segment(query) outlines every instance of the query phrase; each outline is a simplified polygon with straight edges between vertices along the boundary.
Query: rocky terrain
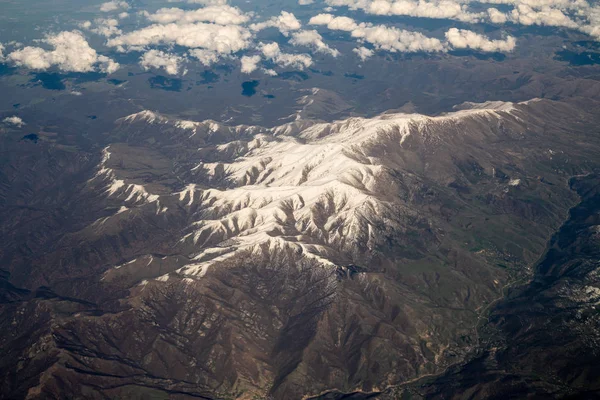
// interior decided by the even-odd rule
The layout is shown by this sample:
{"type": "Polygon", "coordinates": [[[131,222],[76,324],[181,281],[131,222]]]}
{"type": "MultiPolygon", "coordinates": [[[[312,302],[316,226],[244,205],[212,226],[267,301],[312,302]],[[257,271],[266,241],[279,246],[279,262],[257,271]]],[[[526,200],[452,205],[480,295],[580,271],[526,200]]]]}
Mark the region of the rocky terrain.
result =
{"type": "MultiPolygon", "coordinates": [[[[440,397],[517,393],[532,382],[552,394],[576,394],[598,389],[595,344],[597,281],[595,277],[597,174],[600,151],[598,102],[574,98],[568,101],[532,100],[520,103],[463,103],[451,113],[433,116],[389,112],[372,118],[352,117],[328,123],[310,119],[310,99],[303,100],[302,111],[281,126],[269,127],[186,121],[146,110],[121,118],[93,143],[75,143],[67,136],[44,135],[36,142],[4,136],[0,163],[0,261],[0,381],[2,398],[113,398],[300,399],[304,397],[340,398],[338,394],[359,391],[354,398],[415,396],[440,397]],[[563,357],[582,359],[582,370],[573,372],[563,357]],[[506,375],[508,361],[520,365],[506,375]],[[473,377],[486,382],[473,390],[473,377]]],[[[343,111],[338,99],[317,92],[318,106],[343,111]]]]}
{"type": "Polygon", "coordinates": [[[570,185],[581,197],[581,202],[571,210],[570,217],[550,241],[547,250],[536,265],[532,281],[520,282],[508,291],[507,296],[492,307],[490,315],[482,321],[478,329],[480,345],[465,362],[451,367],[442,373],[377,392],[357,392],[344,394],[338,391],[332,391],[313,398],[326,399],[363,399],[372,398],[385,399],[408,398],[412,399],[431,398],[457,399],[469,397],[499,399],[513,396],[521,398],[597,398],[599,393],[598,342],[600,335],[597,306],[600,299],[598,264],[599,241],[598,233],[599,211],[598,174],[574,177],[570,185]]]}

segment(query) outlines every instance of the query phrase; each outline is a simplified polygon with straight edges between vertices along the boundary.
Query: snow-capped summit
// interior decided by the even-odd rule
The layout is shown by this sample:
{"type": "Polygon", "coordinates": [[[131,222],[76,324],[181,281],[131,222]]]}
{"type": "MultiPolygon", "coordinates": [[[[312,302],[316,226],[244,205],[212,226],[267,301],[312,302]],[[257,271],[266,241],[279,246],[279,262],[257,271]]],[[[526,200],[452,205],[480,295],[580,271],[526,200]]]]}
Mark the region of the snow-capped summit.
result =
{"type": "MultiPolygon", "coordinates": [[[[182,232],[178,246],[192,261],[178,270],[183,275],[202,275],[211,264],[270,243],[292,247],[327,264],[341,265],[355,255],[376,249],[383,239],[381,225],[401,231],[409,230],[408,221],[418,219],[411,210],[396,200],[405,189],[398,179],[398,170],[405,170],[406,179],[414,179],[408,171],[420,171],[446,185],[455,173],[446,168],[457,154],[446,151],[449,146],[464,145],[506,133],[506,125],[514,135],[522,135],[525,129],[519,117],[521,104],[489,102],[481,104],[462,105],[460,111],[434,117],[417,114],[389,113],[370,118],[354,117],[328,123],[299,120],[272,128],[253,126],[229,126],[212,121],[196,122],[178,120],[145,110],[116,121],[128,143],[145,143],[154,150],[176,158],[176,182],[166,183],[144,177],[143,183],[138,179],[129,180],[106,166],[110,152],[107,148],[97,176],[105,176],[106,195],[119,197],[125,206],[132,206],[131,200],[156,201],[163,205],[175,201],[189,213],[189,224],[182,232]],[[158,188],[153,195],[146,189],[149,185],[158,188]],[[497,120],[490,125],[490,118],[497,120]]],[[[481,166],[484,171],[493,167],[481,166]]]]}

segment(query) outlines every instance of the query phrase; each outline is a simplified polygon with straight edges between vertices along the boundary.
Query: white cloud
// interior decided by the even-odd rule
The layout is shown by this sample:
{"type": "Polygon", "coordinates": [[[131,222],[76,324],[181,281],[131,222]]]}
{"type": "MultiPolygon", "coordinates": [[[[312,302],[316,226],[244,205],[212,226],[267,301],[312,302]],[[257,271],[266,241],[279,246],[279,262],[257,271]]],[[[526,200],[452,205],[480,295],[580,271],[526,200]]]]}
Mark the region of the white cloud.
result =
{"type": "Polygon", "coordinates": [[[444,46],[439,39],[428,37],[418,32],[407,31],[392,27],[388,27],[384,25],[377,25],[358,28],[351,33],[353,37],[358,38],[372,44],[377,48],[393,52],[435,52],[444,50],[444,46]]]}
{"type": "Polygon", "coordinates": [[[587,12],[586,15],[588,19],[588,25],[581,27],[582,31],[600,40],[600,6],[590,8],[587,12]]]}
{"type": "MultiPolygon", "coordinates": [[[[375,48],[395,52],[432,52],[445,51],[448,46],[436,38],[426,36],[418,32],[409,31],[383,25],[374,25],[366,23],[358,23],[349,17],[339,17],[329,14],[320,14],[310,18],[309,25],[323,25],[332,30],[348,31],[352,36],[360,41],[372,44],[375,48]]],[[[446,40],[455,48],[471,48],[483,51],[495,51],[508,52],[513,50],[516,44],[516,39],[510,36],[503,40],[491,40],[484,36],[468,30],[461,30],[454,28],[446,32],[446,40]]],[[[363,60],[372,56],[374,51],[363,47],[352,50],[363,60]]],[[[369,8],[372,12],[374,6],[381,7],[381,13],[387,14],[391,12],[381,3],[388,3],[382,0],[375,0],[369,8]]],[[[506,16],[497,10],[487,12],[499,23],[506,16]]],[[[390,3],[390,9],[401,2],[390,3]]],[[[360,7],[368,7],[367,2],[360,7]]]]}
{"type": "Polygon", "coordinates": [[[506,14],[499,11],[498,9],[494,8],[488,8],[487,11],[489,19],[492,23],[499,24],[503,24],[507,22],[508,18],[506,14]]]}
{"type": "MultiPolygon", "coordinates": [[[[125,33],[121,31],[118,18],[127,18],[130,5],[125,1],[113,0],[100,5],[103,12],[114,12],[114,18],[100,18],[82,23],[81,28],[108,38],[107,45],[121,51],[144,51],[150,58],[152,46],[180,46],[188,48],[185,57],[197,59],[203,65],[210,66],[224,57],[233,58],[236,53],[256,47],[269,60],[282,67],[305,68],[313,62],[309,54],[287,54],[275,44],[256,44],[256,32],[271,27],[277,29],[289,39],[289,45],[309,47],[312,52],[339,56],[339,51],[330,47],[316,30],[302,29],[302,24],[293,13],[285,11],[262,22],[253,23],[256,14],[228,5],[227,0],[180,0],[189,4],[200,4],[201,9],[162,8],[152,13],[140,11],[149,21],[147,26],[125,33]]],[[[346,7],[372,15],[451,19],[470,23],[486,21],[496,24],[545,25],[576,29],[600,39],[600,6],[591,5],[585,0],[324,0],[329,7],[346,7]],[[500,11],[494,4],[504,5],[500,11]],[[472,3],[479,4],[472,8],[472,3]]],[[[321,13],[310,18],[309,25],[326,27],[331,30],[348,32],[359,44],[353,51],[363,61],[374,55],[376,49],[397,52],[442,52],[450,48],[470,48],[482,51],[513,51],[517,40],[509,36],[496,41],[466,29],[449,29],[445,40],[387,25],[356,21],[350,17],[321,13]]],[[[66,40],[54,42],[48,37],[42,41],[54,49],[29,46],[12,52],[7,58],[17,64],[37,69],[46,69],[54,66],[65,71],[117,70],[118,64],[104,56],[98,56],[81,35],[84,43],[66,40]]],[[[242,65],[246,71],[253,71],[259,68],[260,61],[254,56],[245,58],[242,65]]],[[[163,52],[167,60],[179,57],[178,64],[184,58],[163,52]]],[[[315,0],[297,0],[300,5],[312,4],[315,0]]],[[[160,67],[173,70],[173,63],[160,67]]],[[[167,0],[169,4],[178,0],[167,0]]],[[[147,60],[148,66],[155,65],[147,60]]]]}
{"type": "Polygon", "coordinates": [[[21,127],[25,125],[26,125],[22,119],[20,117],[16,116],[6,117],[2,122],[5,124],[10,125],[12,125],[20,128],[21,127]]]}
{"type": "Polygon", "coordinates": [[[250,16],[244,13],[238,8],[225,5],[216,5],[194,10],[184,10],[177,8],[165,8],[159,9],[156,13],[147,15],[149,20],[162,24],[166,24],[176,22],[180,24],[198,22],[210,22],[222,25],[238,25],[243,24],[249,21],[250,16]]]}
{"type": "Polygon", "coordinates": [[[445,35],[449,43],[455,48],[463,49],[466,48],[474,49],[486,52],[510,52],[516,47],[516,39],[510,35],[504,40],[491,40],[487,37],[476,33],[472,31],[462,29],[452,28],[447,31],[445,35]]]}
{"type": "Polygon", "coordinates": [[[379,15],[402,15],[425,18],[448,19],[457,20],[467,22],[476,22],[481,18],[482,14],[469,12],[467,6],[468,0],[463,1],[441,0],[426,1],[424,0],[376,0],[372,1],[368,0],[326,0],[326,4],[336,7],[345,6],[353,10],[360,9],[370,14],[379,15]]]}
{"type": "MultiPolygon", "coordinates": [[[[189,48],[187,55],[198,60],[207,67],[217,62],[223,57],[231,57],[236,53],[253,47],[254,36],[246,25],[252,16],[241,11],[237,8],[221,4],[190,11],[177,8],[163,8],[152,14],[143,14],[155,24],[109,39],[106,45],[116,47],[118,51],[140,50],[147,49],[151,46],[162,45],[172,46],[176,45],[189,48]]],[[[267,21],[249,26],[252,30],[256,31],[270,27],[275,27],[285,34],[298,33],[290,40],[290,44],[308,46],[317,51],[335,55],[340,54],[325,44],[317,31],[297,32],[302,25],[292,13],[283,12],[267,21]]],[[[308,54],[287,54],[278,49],[278,53],[268,58],[279,66],[303,69],[313,62],[308,54]]],[[[181,60],[176,60],[164,54],[146,52],[143,58],[143,66],[169,67],[172,73],[181,60]]],[[[245,57],[241,60],[243,73],[250,73],[256,70],[261,60],[260,56],[245,57]]]]}
{"type": "Polygon", "coordinates": [[[99,70],[107,74],[112,74],[117,71],[120,67],[120,64],[108,57],[103,55],[99,55],[98,58],[99,70]]]}
{"type": "Polygon", "coordinates": [[[259,55],[256,55],[252,56],[243,56],[241,59],[241,72],[245,74],[249,74],[253,72],[258,69],[258,65],[261,61],[261,57],[259,55]]]}
{"type": "Polygon", "coordinates": [[[374,55],[374,51],[363,46],[353,49],[353,52],[356,53],[361,60],[364,61],[374,55]]]}
{"type": "Polygon", "coordinates": [[[267,59],[272,59],[281,54],[281,50],[279,46],[276,42],[271,42],[273,43],[260,43],[259,48],[259,49],[267,59]]]}
{"type": "Polygon", "coordinates": [[[278,74],[275,70],[271,69],[267,69],[263,68],[262,71],[265,74],[271,76],[277,76],[278,74]]]}
{"type": "Polygon", "coordinates": [[[18,66],[22,66],[33,69],[42,70],[55,66],[62,71],[69,72],[90,72],[99,69],[104,72],[111,73],[118,69],[119,65],[112,60],[105,56],[99,56],[95,50],[91,48],[86,40],[80,32],[76,31],[66,31],[53,35],[49,36],[41,41],[51,46],[54,50],[46,50],[39,47],[34,47],[28,46],[22,49],[10,53],[7,58],[18,66]]]}
{"type": "Polygon", "coordinates": [[[298,4],[301,5],[310,5],[314,3],[314,0],[298,0],[298,4]]]}
{"type": "Polygon", "coordinates": [[[564,10],[569,9],[582,9],[590,5],[584,0],[471,0],[474,2],[492,4],[518,5],[521,4],[526,5],[533,8],[538,9],[546,7],[550,7],[564,10]]]}
{"type": "Polygon", "coordinates": [[[371,14],[378,15],[401,15],[426,18],[459,20],[465,22],[476,22],[481,18],[481,14],[469,12],[466,5],[450,0],[439,0],[431,1],[417,0],[419,1],[407,0],[390,1],[384,0],[376,0],[371,2],[365,7],[365,11],[371,14]]]}
{"type": "Polygon", "coordinates": [[[353,10],[360,9],[365,9],[370,4],[370,0],[326,0],[325,3],[330,6],[333,7],[340,7],[344,6],[348,7],[353,10]]]}
{"type": "MultiPolygon", "coordinates": [[[[397,15],[403,15],[421,18],[442,18],[472,23],[488,21],[495,24],[504,24],[508,22],[524,25],[540,25],[562,27],[576,29],[595,37],[600,37],[600,18],[594,17],[598,7],[595,3],[584,0],[325,0],[326,4],[333,7],[347,7],[353,10],[361,10],[368,14],[392,16],[397,15]],[[481,10],[480,6],[475,9],[471,9],[471,3],[500,4],[513,8],[506,12],[502,12],[493,7],[481,10]]],[[[321,15],[314,18],[318,21],[323,22],[321,15]]]]}
{"type": "Polygon", "coordinates": [[[170,24],[155,24],[112,39],[107,42],[108,46],[121,48],[146,46],[163,44],[170,45],[174,44],[190,48],[201,48],[223,54],[230,54],[248,48],[251,42],[252,35],[246,28],[234,25],[225,26],[205,23],[194,23],[182,24],[172,23],[170,24]]]}
{"type": "Polygon", "coordinates": [[[301,29],[302,26],[300,22],[295,16],[294,14],[286,11],[282,11],[280,15],[273,17],[269,20],[264,22],[253,24],[249,27],[255,31],[259,31],[271,27],[277,28],[280,32],[286,36],[288,36],[290,32],[295,31],[301,29]]]}
{"type": "MultiPolygon", "coordinates": [[[[227,0],[187,0],[187,3],[194,4],[199,4],[207,6],[208,5],[223,5],[227,4],[227,0]]],[[[176,1],[171,1],[169,0],[169,2],[174,2],[176,1]]]]}
{"type": "MultiPolygon", "coordinates": [[[[337,17],[330,14],[320,14],[313,17],[309,20],[309,25],[324,25],[331,30],[352,31],[360,27],[353,19],[343,16],[337,17]]],[[[363,23],[362,26],[366,26],[363,23]]]]}
{"type": "Polygon", "coordinates": [[[119,27],[119,22],[115,19],[101,19],[96,21],[97,28],[96,28],[91,31],[100,35],[108,37],[113,36],[119,35],[122,33],[119,27]]]}
{"type": "Polygon", "coordinates": [[[214,51],[202,49],[193,49],[188,52],[191,57],[195,58],[200,61],[200,63],[207,67],[212,65],[218,62],[220,58],[220,55],[214,51]]]}
{"type": "Polygon", "coordinates": [[[542,25],[564,27],[573,28],[577,28],[578,24],[576,23],[567,16],[561,10],[547,7],[543,7],[539,10],[535,10],[529,6],[520,4],[510,12],[510,18],[512,22],[524,25],[542,25]]]}
{"type": "Polygon", "coordinates": [[[129,4],[124,1],[120,1],[115,0],[103,3],[100,7],[100,11],[105,12],[111,12],[116,11],[121,9],[125,9],[126,10],[130,8],[129,4]]]}
{"type": "Polygon", "coordinates": [[[266,44],[261,42],[258,47],[266,59],[270,60],[277,64],[278,66],[286,68],[292,68],[302,70],[311,66],[312,64],[312,58],[307,54],[295,54],[283,53],[276,42],[266,44]]]}
{"type": "Polygon", "coordinates": [[[122,34],[122,31],[118,28],[119,22],[115,19],[110,19],[100,18],[94,20],[94,23],[86,21],[78,25],[83,29],[85,29],[102,36],[110,37],[122,34]]]}
{"type": "Polygon", "coordinates": [[[3,53],[5,49],[5,47],[1,42],[0,44],[0,62],[4,61],[4,53],[3,53]]]}
{"type": "Polygon", "coordinates": [[[143,54],[140,60],[140,65],[143,69],[148,70],[151,68],[161,69],[170,75],[178,75],[180,70],[180,65],[185,59],[176,55],[153,49],[143,54]]]}
{"type": "Polygon", "coordinates": [[[289,43],[295,46],[305,46],[313,48],[315,52],[320,53],[328,54],[334,57],[336,57],[340,54],[338,50],[333,49],[323,42],[322,37],[316,30],[301,30],[292,34],[292,38],[289,43]]]}
{"type": "Polygon", "coordinates": [[[12,61],[19,66],[24,66],[31,69],[42,70],[50,68],[53,64],[53,58],[49,52],[41,48],[28,46],[24,48],[13,52],[8,55],[8,59],[12,61]]]}
{"type": "Polygon", "coordinates": [[[315,25],[325,25],[332,30],[350,31],[352,37],[357,38],[359,41],[371,43],[375,48],[395,52],[429,52],[444,51],[445,47],[439,39],[428,37],[418,32],[409,31],[383,25],[375,25],[363,23],[358,24],[353,19],[346,17],[335,17],[330,14],[321,14],[311,18],[309,24],[315,25]]]}

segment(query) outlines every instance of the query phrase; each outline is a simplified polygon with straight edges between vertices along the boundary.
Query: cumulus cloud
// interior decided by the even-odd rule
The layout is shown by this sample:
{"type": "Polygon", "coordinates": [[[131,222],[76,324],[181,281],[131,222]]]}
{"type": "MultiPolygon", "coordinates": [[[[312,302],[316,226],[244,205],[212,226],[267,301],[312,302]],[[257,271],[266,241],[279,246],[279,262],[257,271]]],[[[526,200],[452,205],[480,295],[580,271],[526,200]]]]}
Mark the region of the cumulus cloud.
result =
{"type": "MultiPolygon", "coordinates": [[[[597,6],[585,0],[325,0],[326,4],[331,7],[346,7],[373,15],[396,16],[407,16],[419,18],[429,18],[448,19],[471,23],[480,22],[490,22],[496,24],[511,23],[525,25],[541,25],[563,27],[577,29],[595,37],[600,37],[600,18],[597,6]],[[501,11],[497,8],[484,6],[499,4],[509,7],[509,11],[501,11]],[[477,7],[471,7],[473,3],[478,3],[477,7]]],[[[187,0],[186,3],[199,4],[205,7],[198,10],[185,10],[177,8],[163,8],[153,14],[145,13],[152,22],[163,25],[175,24],[179,26],[201,22],[219,24],[225,26],[235,25],[246,26],[254,16],[253,13],[244,13],[237,8],[228,5],[226,0],[187,0]]],[[[354,32],[367,29],[372,34],[376,27],[368,23],[357,22],[347,17],[328,14],[320,14],[310,19],[309,25],[325,25],[330,29],[354,32]]],[[[281,14],[262,22],[254,23],[248,26],[249,31],[255,32],[271,27],[278,29],[287,37],[302,29],[302,25],[292,12],[282,11],[281,14]]],[[[110,37],[115,35],[117,26],[106,23],[94,29],[97,33],[110,37]]],[[[435,41],[427,43],[420,37],[413,37],[413,43],[421,42],[421,51],[435,51],[439,46],[435,41]]],[[[405,47],[410,51],[416,45],[402,46],[384,44],[387,40],[376,37],[374,44],[403,52],[405,47]]],[[[322,45],[316,40],[308,45],[318,52],[335,53],[321,40],[322,45]]],[[[122,1],[111,1],[102,5],[102,9],[128,8],[127,3],[122,1]]],[[[312,4],[314,0],[298,0],[299,5],[312,4]]],[[[300,37],[291,44],[302,45],[303,41],[300,37]]],[[[302,33],[306,42],[309,34],[302,33]]],[[[389,32],[394,36],[399,36],[397,32],[389,32]]],[[[367,42],[371,36],[365,32],[367,42]]],[[[189,36],[186,41],[194,41],[189,36]]],[[[384,31],[380,28],[379,33],[384,31]]]]}
{"type": "Polygon", "coordinates": [[[143,54],[140,60],[140,65],[143,69],[148,70],[151,68],[160,69],[164,70],[168,75],[178,75],[180,70],[180,65],[185,59],[176,55],[153,49],[143,54]]]}
{"type": "Polygon", "coordinates": [[[364,9],[370,4],[370,0],[325,0],[325,3],[331,7],[340,7],[345,6],[351,9],[351,10],[364,9]]]}
{"type": "Polygon", "coordinates": [[[478,50],[486,52],[510,52],[516,47],[516,40],[514,37],[510,36],[503,40],[491,40],[487,37],[476,33],[472,31],[462,29],[452,28],[447,31],[445,35],[450,45],[455,48],[462,49],[466,48],[478,50]]]}
{"type": "Polygon", "coordinates": [[[174,44],[190,48],[201,48],[223,54],[229,54],[246,49],[250,46],[252,35],[246,28],[235,25],[221,25],[205,23],[187,23],[183,24],[172,23],[168,24],[156,24],[119,36],[108,41],[108,46],[115,47],[122,49],[129,47],[139,48],[144,46],[165,44],[170,45],[174,44]]]}
{"type": "Polygon", "coordinates": [[[0,62],[4,61],[4,52],[5,48],[3,44],[1,42],[0,45],[0,62]]]}
{"type": "Polygon", "coordinates": [[[502,4],[512,6],[512,10],[503,13],[493,7],[487,9],[488,17],[489,21],[496,24],[503,24],[509,22],[522,25],[536,25],[561,27],[578,30],[595,37],[600,37],[600,18],[596,16],[600,13],[598,6],[592,5],[584,0],[478,0],[479,3],[502,4]]]}
{"type": "Polygon", "coordinates": [[[409,31],[383,25],[361,27],[351,32],[352,36],[370,43],[378,49],[382,49],[392,52],[433,52],[444,51],[445,47],[439,39],[428,37],[418,32],[409,31]]]}
{"type": "Polygon", "coordinates": [[[197,59],[202,64],[207,67],[212,65],[218,62],[221,57],[217,52],[209,50],[201,49],[192,49],[187,53],[192,57],[197,59]]]}
{"type": "Polygon", "coordinates": [[[25,125],[26,125],[22,119],[20,117],[16,116],[12,116],[10,117],[4,118],[2,122],[7,125],[10,125],[15,126],[20,128],[21,127],[25,125]]]}
{"type": "Polygon", "coordinates": [[[328,54],[334,57],[336,57],[340,54],[338,50],[332,48],[325,44],[321,35],[315,30],[301,30],[292,34],[292,38],[289,43],[295,46],[306,46],[312,48],[315,52],[320,53],[328,54]]]}
{"type": "Polygon", "coordinates": [[[498,24],[503,24],[507,22],[508,18],[506,14],[499,11],[498,9],[494,8],[488,8],[487,11],[489,20],[493,23],[498,24]]]}
{"type": "MultiPolygon", "coordinates": [[[[304,69],[313,63],[310,54],[288,54],[275,43],[256,43],[256,33],[267,28],[276,28],[289,39],[289,45],[308,47],[310,52],[339,56],[339,51],[330,47],[317,30],[303,29],[302,24],[294,14],[286,11],[262,21],[255,22],[255,14],[227,4],[227,0],[179,0],[189,4],[200,4],[202,8],[161,8],[151,13],[144,11],[139,13],[148,19],[147,25],[124,34],[119,25],[119,18],[127,18],[130,5],[125,1],[114,0],[103,3],[99,8],[105,12],[114,12],[110,18],[100,18],[82,23],[79,27],[107,38],[107,45],[121,51],[144,51],[142,58],[147,66],[179,71],[183,59],[197,59],[202,65],[210,66],[222,59],[238,57],[236,53],[250,49],[258,49],[262,56],[245,56],[241,66],[246,74],[259,69],[261,60],[267,60],[281,67],[304,69]],[[162,52],[151,53],[154,46],[181,46],[188,49],[184,57],[162,52]]],[[[496,24],[544,25],[576,29],[600,39],[600,7],[583,0],[324,0],[329,7],[345,7],[372,15],[448,19],[470,23],[489,22],[496,24]]],[[[391,25],[378,25],[328,13],[321,13],[310,18],[308,25],[326,27],[331,30],[347,32],[359,43],[353,51],[363,61],[374,55],[377,50],[396,52],[443,52],[450,48],[469,48],[481,51],[513,51],[516,39],[510,36],[495,41],[467,29],[451,29],[446,32],[445,39],[426,36],[422,33],[398,28],[391,25]]],[[[29,46],[13,52],[6,58],[17,64],[37,69],[45,69],[54,66],[62,70],[84,71],[95,70],[114,71],[119,65],[105,56],[98,56],[94,50],[80,43],[52,42],[49,37],[42,41],[54,49],[29,46]],[[78,51],[70,52],[79,45],[78,51]]],[[[312,4],[315,0],[298,0],[299,5],[312,4]]],[[[166,0],[173,4],[178,0],[166,0]]]]}
{"type": "Polygon", "coordinates": [[[265,74],[271,76],[277,76],[278,74],[275,70],[271,69],[267,69],[263,68],[262,71],[265,74]]]}
{"type": "Polygon", "coordinates": [[[471,23],[480,22],[490,22],[496,24],[504,24],[508,22],[523,25],[540,25],[562,27],[576,29],[596,37],[600,37],[600,20],[594,17],[595,10],[598,6],[593,2],[589,2],[585,0],[325,0],[326,4],[332,7],[347,7],[353,10],[361,10],[368,14],[389,16],[400,15],[422,18],[439,18],[455,20],[471,23]],[[481,4],[471,10],[471,3],[500,4],[513,8],[505,13],[493,7],[482,10],[481,4]]]}
{"type": "Polygon", "coordinates": [[[302,25],[298,19],[296,18],[294,14],[286,11],[282,11],[280,15],[273,17],[267,21],[259,23],[253,24],[249,27],[254,31],[259,31],[271,27],[277,28],[281,33],[287,36],[293,31],[301,29],[302,25]]]}
{"type": "Polygon", "coordinates": [[[100,7],[100,11],[105,12],[111,12],[123,9],[129,9],[130,7],[128,3],[124,1],[120,1],[115,0],[103,3],[100,7]]]}
{"type": "Polygon", "coordinates": [[[210,22],[222,25],[239,25],[249,22],[250,16],[244,13],[238,8],[225,5],[213,5],[207,7],[195,10],[184,10],[177,8],[164,8],[160,9],[155,13],[147,16],[150,21],[156,22],[162,24],[166,24],[175,22],[182,23],[205,22],[210,22]]]}
{"type": "Polygon", "coordinates": [[[282,52],[278,44],[274,42],[266,44],[261,42],[258,47],[265,58],[272,61],[280,67],[302,70],[311,66],[313,62],[311,57],[307,54],[291,54],[282,52]]]}
{"type": "MultiPolygon", "coordinates": [[[[42,70],[50,68],[53,64],[53,58],[49,52],[41,48],[28,46],[9,54],[8,59],[12,61],[19,66],[24,66],[31,69],[42,70]]],[[[68,66],[63,68],[72,69],[68,66]]],[[[91,64],[89,66],[91,69],[91,64]]]]}
{"type": "Polygon", "coordinates": [[[315,25],[326,25],[328,29],[346,31],[350,32],[351,36],[362,42],[367,42],[371,44],[376,48],[393,52],[429,52],[444,51],[445,47],[439,39],[428,37],[418,32],[409,31],[383,25],[375,25],[364,23],[359,24],[351,18],[345,17],[335,17],[330,14],[321,14],[311,18],[309,24],[315,25]]]}
{"type": "Polygon", "coordinates": [[[323,13],[325,14],[320,14],[313,17],[309,20],[309,25],[324,25],[331,30],[352,31],[360,27],[352,18],[343,16],[337,17],[331,14],[323,13]]]}
{"type": "MultiPolygon", "coordinates": [[[[269,27],[274,27],[287,36],[292,36],[289,43],[293,45],[310,47],[313,51],[337,56],[340,52],[329,47],[318,32],[309,30],[305,31],[300,30],[302,25],[293,14],[284,11],[266,21],[248,25],[252,16],[243,12],[239,9],[219,2],[211,2],[206,7],[196,10],[186,10],[178,8],[162,8],[152,14],[148,13],[143,14],[154,24],[129,32],[108,38],[107,45],[121,51],[146,50],[150,47],[163,45],[170,46],[176,45],[189,48],[187,55],[200,61],[203,65],[208,66],[217,62],[223,57],[233,57],[235,53],[255,47],[253,33],[269,27]]],[[[303,69],[313,64],[309,54],[291,54],[283,52],[277,44],[266,44],[260,43],[257,47],[264,57],[280,67],[303,69]]],[[[174,59],[172,55],[159,52],[147,51],[142,58],[142,67],[159,67],[172,72],[177,71],[181,60],[174,59]]],[[[263,56],[246,56],[241,60],[243,73],[250,73],[258,69],[263,56]]]]}
{"type": "Polygon", "coordinates": [[[590,8],[588,2],[581,0],[480,0],[484,3],[501,4],[513,5],[513,9],[508,12],[504,13],[493,7],[487,9],[488,21],[497,24],[503,24],[507,22],[523,25],[539,25],[572,28],[584,31],[586,27],[591,25],[590,13],[589,12],[590,8]],[[567,14],[572,13],[572,17],[567,14]],[[588,22],[584,22],[587,18],[588,22]]]}
{"type": "Polygon", "coordinates": [[[551,7],[565,10],[568,9],[580,9],[588,6],[587,1],[583,0],[472,0],[479,3],[490,4],[494,4],[517,5],[521,4],[529,6],[533,8],[538,9],[546,7],[551,7]]]}
{"type": "Polygon", "coordinates": [[[256,55],[252,56],[243,56],[241,59],[241,72],[245,74],[249,74],[253,72],[258,69],[258,66],[261,61],[261,57],[259,55],[256,55]]]}
{"type": "Polygon", "coordinates": [[[111,74],[115,72],[120,68],[120,64],[116,62],[110,58],[99,54],[98,58],[99,70],[104,73],[111,74]]]}
{"type": "Polygon", "coordinates": [[[468,10],[467,1],[437,0],[428,1],[422,0],[398,0],[394,1],[390,0],[326,0],[326,4],[336,7],[345,6],[353,10],[360,9],[370,14],[379,15],[401,15],[424,18],[451,19],[466,22],[477,22],[481,17],[482,13],[473,13],[468,10]]]}
{"type": "Polygon", "coordinates": [[[555,8],[543,7],[541,9],[537,10],[527,5],[520,4],[510,12],[510,18],[512,22],[524,25],[542,25],[573,28],[577,28],[579,25],[572,20],[560,10],[555,8]]]}
{"type": "Polygon", "coordinates": [[[596,6],[589,9],[586,14],[589,22],[586,26],[582,26],[580,30],[596,38],[600,39],[600,6],[596,6]]]}
{"type": "Polygon", "coordinates": [[[480,20],[482,14],[469,12],[467,6],[451,0],[439,0],[431,1],[417,0],[419,1],[407,0],[392,1],[382,0],[376,0],[371,2],[365,7],[365,11],[371,14],[378,15],[402,15],[414,17],[457,20],[465,22],[476,22],[480,20]]]}
{"type": "Polygon", "coordinates": [[[100,19],[95,19],[93,23],[89,21],[82,22],[78,25],[83,29],[85,29],[102,36],[110,37],[122,34],[122,31],[118,27],[119,23],[117,19],[112,19],[98,18],[100,19]]]}
{"type": "Polygon", "coordinates": [[[38,47],[28,46],[10,53],[7,58],[19,66],[23,66],[32,69],[43,70],[55,67],[62,71],[69,72],[89,72],[99,70],[108,73],[114,73],[119,67],[118,63],[105,56],[99,56],[95,50],[91,48],[81,32],[77,31],[65,31],[54,35],[50,35],[41,41],[51,46],[53,50],[48,50],[38,47]]]}
{"type": "Polygon", "coordinates": [[[374,51],[363,46],[353,49],[353,52],[363,61],[364,61],[374,55],[374,51]]]}
{"type": "MultiPolygon", "coordinates": [[[[211,5],[223,5],[227,4],[227,0],[187,0],[187,3],[194,4],[198,4],[206,6],[211,5]]],[[[168,1],[171,2],[173,1],[168,1]]]]}

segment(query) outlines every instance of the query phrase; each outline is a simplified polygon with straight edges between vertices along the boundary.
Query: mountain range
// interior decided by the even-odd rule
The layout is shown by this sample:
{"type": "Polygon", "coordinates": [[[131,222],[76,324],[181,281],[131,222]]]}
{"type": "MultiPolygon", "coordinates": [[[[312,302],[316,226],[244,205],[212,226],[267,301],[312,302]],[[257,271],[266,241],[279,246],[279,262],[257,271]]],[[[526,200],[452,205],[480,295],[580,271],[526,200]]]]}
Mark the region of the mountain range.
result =
{"type": "Polygon", "coordinates": [[[576,395],[597,389],[597,311],[589,306],[600,298],[596,275],[598,244],[597,178],[600,150],[598,102],[588,99],[461,103],[452,112],[432,116],[392,111],[373,117],[347,117],[329,123],[312,118],[310,106],[344,111],[343,102],[317,90],[302,98],[298,113],[277,126],[229,125],[215,121],[187,121],[145,109],[119,119],[83,151],[47,133],[36,140],[2,141],[0,165],[0,260],[2,264],[0,308],[0,381],[2,398],[165,398],[246,399],[468,397],[471,392],[487,397],[527,394],[522,382],[533,382],[550,396],[576,395]],[[580,355],[590,368],[579,374],[569,373],[567,362],[556,366],[547,354],[580,355]],[[554,352],[535,352],[536,346],[552,346],[554,352]],[[540,314],[556,316],[551,326],[540,314]],[[510,376],[505,373],[509,362],[516,364],[510,376]],[[527,343],[528,352],[516,351],[527,343]]]}

